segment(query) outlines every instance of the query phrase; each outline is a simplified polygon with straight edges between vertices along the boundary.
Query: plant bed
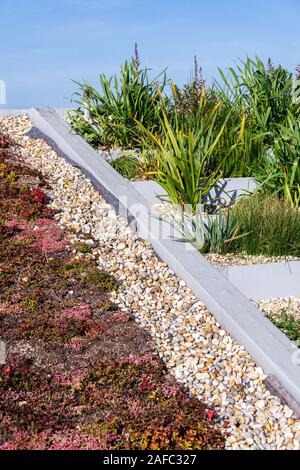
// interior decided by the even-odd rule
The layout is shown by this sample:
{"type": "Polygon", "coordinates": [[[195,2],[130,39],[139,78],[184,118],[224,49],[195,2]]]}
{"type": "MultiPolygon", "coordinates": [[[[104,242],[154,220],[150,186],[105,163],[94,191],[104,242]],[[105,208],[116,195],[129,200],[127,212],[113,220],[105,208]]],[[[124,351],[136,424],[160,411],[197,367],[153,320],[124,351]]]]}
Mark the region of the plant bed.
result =
{"type": "Polygon", "coordinates": [[[205,258],[245,295],[250,299],[258,299],[273,296],[284,296],[299,295],[299,256],[295,256],[299,251],[299,230],[297,226],[300,220],[300,213],[288,204],[274,200],[274,207],[269,199],[259,195],[247,196],[238,200],[234,205],[222,210],[222,216],[213,214],[202,209],[201,217],[182,210],[181,206],[176,206],[167,202],[167,196],[161,187],[154,182],[133,182],[133,186],[148,202],[151,207],[151,219],[158,218],[162,221],[160,235],[166,239],[172,239],[192,242],[201,252],[205,258]],[[226,219],[233,213],[235,219],[231,228],[226,219]],[[235,228],[241,226],[240,231],[235,228]],[[245,240],[242,233],[246,233],[245,240]],[[231,253],[232,248],[236,251],[231,253]]]}
{"type": "MultiPolygon", "coordinates": [[[[216,267],[231,266],[238,266],[271,263],[284,263],[300,260],[300,251],[298,235],[299,231],[298,227],[300,216],[294,216],[295,210],[273,201],[278,207],[273,208],[268,201],[265,208],[262,195],[262,202],[257,202],[258,196],[253,196],[253,204],[251,198],[240,195],[235,204],[231,204],[229,210],[238,212],[233,225],[242,225],[242,233],[249,233],[248,237],[242,238],[235,243],[222,245],[226,238],[230,238],[230,233],[220,232],[220,242],[218,247],[207,246],[208,253],[201,251],[208,261],[216,267]],[[285,217],[283,213],[285,209],[287,213],[285,217]],[[278,232],[276,242],[276,231],[278,232]],[[269,213],[273,209],[273,214],[269,213]],[[245,214],[248,209],[248,215],[245,214]]],[[[197,223],[197,218],[186,212],[181,207],[169,203],[167,193],[156,182],[134,182],[130,184],[146,199],[151,206],[153,217],[159,217],[177,228],[177,232],[190,241],[197,242],[197,232],[203,231],[203,226],[197,223]],[[184,232],[184,222],[189,222],[195,219],[195,225],[185,236],[184,232]]],[[[202,209],[201,217],[205,221],[212,214],[202,209]]],[[[223,224],[226,228],[226,221],[224,216],[223,224]]]]}
{"type": "MultiPolygon", "coordinates": [[[[279,399],[268,391],[264,381],[266,377],[247,353],[216,321],[202,303],[198,301],[187,286],[174,275],[163,262],[158,260],[149,244],[141,240],[128,229],[128,223],[121,217],[117,217],[110,206],[96,193],[88,179],[81,174],[80,170],[69,165],[41,140],[34,141],[26,137],[16,136],[21,144],[23,157],[35,167],[41,170],[51,184],[51,192],[53,196],[53,207],[59,210],[58,218],[62,226],[71,227],[78,235],[101,242],[100,247],[90,251],[100,266],[121,280],[120,290],[115,295],[115,301],[125,313],[132,312],[138,322],[149,330],[168,369],[198,397],[214,405],[221,415],[228,417],[228,430],[231,435],[226,442],[227,448],[241,449],[276,448],[299,448],[298,438],[299,424],[290,408],[281,404],[279,399]],[[284,437],[291,432],[293,437],[284,437]]],[[[50,134],[66,149],[57,129],[55,134],[50,134]]],[[[240,306],[245,306],[244,315],[248,312],[248,303],[240,296],[240,306]]],[[[55,130],[55,118],[48,110],[46,114],[55,130]]],[[[83,146],[85,157],[89,158],[92,153],[87,147],[83,146]]],[[[64,151],[71,153],[72,141],[80,143],[73,136],[70,140],[71,147],[64,151]]],[[[106,166],[101,166],[100,181],[106,172],[106,166]]],[[[43,123],[33,111],[35,122],[43,123]]],[[[14,127],[12,122],[10,134],[14,134],[14,127]]],[[[64,139],[69,140],[68,134],[63,133],[64,139]]],[[[108,178],[107,188],[112,182],[108,178]]],[[[220,275],[216,279],[222,284],[220,275]]],[[[257,315],[254,306],[252,314],[257,315]]],[[[265,322],[260,325],[265,330],[265,322]]],[[[114,187],[117,193],[120,188],[114,187]]],[[[125,185],[121,188],[126,191],[125,185]]]]}
{"type": "MultiPolygon", "coordinates": [[[[57,214],[49,205],[49,187],[40,172],[27,165],[19,156],[24,150],[0,134],[0,336],[7,346],[7,362],[0,369],[0,450],[141,449],[220,449],[225,446],[221,426],[215,424],[216,414],[214,410],[207,408],[198,399],[189,397],[187,390],[173,380],[156,352],[150,336],[134,322],[130,312],[123,313],[111,300],[112,293],[118,291],[120,284],[114,277],[98,267],[91,253],[91,241],[86,235],[79,240],[70,232],[60,228],[56,220],[57,214]]],[[[12,121],[4,121],[9,128],[12,121]]]]}
{"type": "MultiPolygon", "coordinates": [[[[299,68],[295,75],[281,66],[274,65],[270,58],[266,65],[257,57],[240,61],[226,72],[219,69],[219,77],[212,80],[210,84],[205,81],[202,70],[194,57],[194,72],[189,82],[180,88],[172,80],[168,80],[165,71],[150,81],[147,67],[142,65],[136,48],[134,57],[121,67],[119,75],[107,78],[104,74],[100,75],[100,92],[85,82],[79,83],[74,102],[77,107],[69,113],[68,121],[75,133],[81,136],[96,149],[137,149],[143,163],[142,174],[160,183],[168,193],[174,203],[196,205],[205,199],[208,193],[217,198],[221,192],[215,188],[215,183],[221,179],[228,182],[230,190],[232,180],[237,191],[247,189],[251,191],[259,185],[272,194],[283,196],[296,207],[300,203],[299,140],[299,68]],[[248,178],[248,184],[237,180],[248,178]]],[[[128,175],[126,157],[116,167],[124,176],[128,175]]]]}
{"type": "MultiPolygon", "coordinates": [[[[69,114],[69,118],[73,131],[80,135],[96,148],[107,145],[138,149],[144,176],[155,181],[150,182],[150,192],[159,184],[170,203],[195,214],[201,214],[201,205],[206,206],[207,212],[216,212],[219,205],[232,205],[241,194],[248,194],[258,189],[261,193],[253,198],[247,197],[233,206],[230,216],[218,217],[219,221],[210,220],[205,240],[201,234],[204,230],[203,225],[196,228],[195,241],[201,241],[200,250],[224,255],[224,265],[231,265],[235,252],[238,265],[256,263],[261,255],[271,262],[276,258],[280,261],[283,257],[288,260],[300,258],[300,215],[296,213],[300,203],[299,140],[299,100],[294,99],[299,88],[299,79],[281,66],[275,66],[270,59],[266,65],[259,58],[243,60],[234,68],[230,68],[228,75],[220,70],[220,79],[214,79],[210,85],[204,81],[202,70],[194,59],[194,73],[189,83],[180,88],[170,79],[171,94],[166,91],[167,82],[165,72],[150,83],[146,67],[142,67],[136,47],[134,57],[121,68],[120,75],[108,79],[101,74],[101,91],[98,92],[86,83],[79,84],[76,103],[80,107],[69,114]]],[[[135,179],[139,173],[133,169],[139,160],[134,161],[124,157],[114,167],[126,177],[131,176],[135,179]]],[[[144,194],[149,202],[149,191],[138,183],[133,186],[144,194]]],[[[167,205],[165,209],[169,217],[172,212],[167,205]]]]}
{"type": "Polygon", "coordinates": [[[300,297],[289,297],[285,298],[280,298],[266,299],[256,302],[257,307],[282,331],[295,343],[297,347],[300,347],[300,297]]]}
{"type": "Polygon", "coordinates": [[[298,260],[300,253],[300,212],[298,208],[292,207],[287,200],[268,196],[258,193],[251,196],[246,196],[227,208],[221,208],[217,206],[212,211],[204,206],[204,212],[188,215],[183,212],[182,221],[182,235],[190,238],[203,253],[230,254],[235,254],[238,258],[246,254],[255,257],[263,256],[267,259],[277,259],[298,260]],[[188,227],[190,221],[190,229],[188,227]]]}

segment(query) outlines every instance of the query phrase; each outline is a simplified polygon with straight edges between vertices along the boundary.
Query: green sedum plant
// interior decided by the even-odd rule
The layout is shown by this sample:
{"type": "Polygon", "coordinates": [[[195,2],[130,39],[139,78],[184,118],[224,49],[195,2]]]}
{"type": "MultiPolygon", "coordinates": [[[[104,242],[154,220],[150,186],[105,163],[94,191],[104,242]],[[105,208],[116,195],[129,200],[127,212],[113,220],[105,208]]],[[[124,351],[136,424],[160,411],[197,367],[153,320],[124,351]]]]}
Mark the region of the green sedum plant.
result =
{"type": "Polygon", "coordinates": [[[143,172],[143,166],[139,159],[134,156],[122,155],[115,159],[111,159],[109,162],[113,168],[125,178],[130,179],[128,180],[133,180],[137,179],[142,176],[143,172]]]}
{"type": "Polygon", "coordinates": [[[192,243],[203,253],[246,253],[250,255],[281,256],[291,256],[300,257],[300,211],[291,206],[287,199],[258,193],[243,198],[230,208],[217,208],[215,214],[204,214],[203,211],[196,214],[184,214],[180,223],[176,223],[181,236],[180,240],[192,243]]]}
{"type": "Polygon", "coordinates": [[[294,316],[288,313],[283,311],[278,317],[272,316],[268,316],[269,320],[273,322],[275,326],[276,326],[292,341],[299,347],[300,345],[300,319],[294,318],[294,316]]]}

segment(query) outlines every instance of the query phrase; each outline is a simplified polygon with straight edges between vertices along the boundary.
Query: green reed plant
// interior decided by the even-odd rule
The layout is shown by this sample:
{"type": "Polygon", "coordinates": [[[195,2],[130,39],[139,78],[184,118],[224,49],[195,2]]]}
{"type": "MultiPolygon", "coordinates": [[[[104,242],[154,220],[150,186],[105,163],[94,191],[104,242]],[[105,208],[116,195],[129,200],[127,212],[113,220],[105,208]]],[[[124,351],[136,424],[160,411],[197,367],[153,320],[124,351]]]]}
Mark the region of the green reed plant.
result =
{"type": "Polygon", "coordinates": [[[283,175],[283,177],[279,185],[279,192],[285,196],[292,206],[298,208],[300,200],[300,123],[299,118],[296,117],[290,112],[286,124],[280,128],[280,136],[274,146],[274,154],[276,166],[283,175]]]}
{"type": "Polygon", "coordinates": [[[213,130],[214,135],[217,136],[222,128],[222,134],[214,150],[214,154],[210,161],[211,169],[220,167],[224,176],[241,176],[248,175],[248,163],[244,157],[250,135],[245,133],[245,116],[238,108],[231,105],[229,106],[217,92],[214,86],[209,86],[204,80],[201,67],[199,67],[195,57],[194,68],[194,73],[191,80],[181,88],[177,87],[171,80],[171,87],[172,95],[171,102],[173,107],[169,113],[169,117],[170,121],[186,133],[190,130],[196,132],[201,129],[203,119],[218,105],[218,111],[213,130]],[[226,120],[226,125],[223,129],[223,124],[226,120]],[[228,158],[223,158],[225,154],[228,158]]]}
{"type": "Polygon", "coordinates": [[[286,123],[280,126],[278,131],[279,135],[274,144],[272,152],[269,159],[268,165],[258,173],[257,177],[262,183],[262,191],[277,195],[286,199],[293,207],[298,208],[300,203],[300,122],[296,117],[289,113],[286,123]]]}
{"type": "Polygon", "coordinates": [[[227,246],[232,243],[250,234],[246,233],[240,233],[239,228],[236,221],[231,216],[231,209],[225,209],[221,207],[218,207],[215,214],[207,214],[207,218],[205,234],[205,243],[202,251],[205,252],[218,253],[222,253],[227,251],[227,246]]]}
{"type": "Polygon", "coordinates": [[[104,74],[100,74],[100,93],[86,82],[77,83],[79,90],[74,94],[76,98],[74,101],[80,108],[69,113],[69,121],[74,132],[80,135],[95,147],[119,147],[124,149],[139,148],[141,144],[140,129],[136,123],[136,119],[152,132],[157,132],[160,124],[160,118],[162,107],[166,104],[162,97],[166,81],[166,77],[164,72],[154,79],[150,81],[147,67],[141,69],[137,57],[121,66],[120,75],[107,78],[104,74]]]}
{"type": "Polygon", "coordinates": [[[218,144],[226,125],[226,118],[216,136],[214,131],[220,105],[219,102],[211,111],[204,115],[196,131],[189,129],[186,132],[180,128],[177,122],[173,126],[166,113],[162,112],[163,116],[161,126],[162,131],[160,136],[154,134],[144,127],[142,123],[138,122],[139,127],[143,130],[150,144],[145,143],[146,151],[152,154],[152,164],[154,167],[153,175],[157,181],[167,192],[169,201],[174,204],[178,204],[183,207],[188,205],[192,211],[196,211],[198,205],[202,204],[212,187],[216,185],[221,175],[220,168],[211,169],[211,162],[213,158],[213,154],[218,144]]]}
{"type": "Polygon", "coordinates": [[[279,66],[275,68],[269,59],[267,67],[257,56],[254,60],[249,58],[235,68],[230,68],[228,77],[220,68],[219,71],[224,85],[219,90],[224,100],[236,103],[242,108],[250,113],[257,127],[257,130],[267,142],[272,143],[272,138],[280,125],[284,123],[290,111],[294,108],[293,93],[293,74],[279,66]]]}
{"type": "Polygon", "coordinates": [[[230,68],[227,76],[220,68],[221,83],[214,82],[220,97],[228,108],[233,109],[232,116],[245,115],[245,121],[243,141],[227,161],[226,176],[239,176],[239,168],[248,173],[247,176],[252,176],[259,167],[264,169],[268,162],[268,157],[281,133],[281,128],[287,121],[289,115],[299,116],[299,106],[294,98],[295,93],[293,75],[280,66],[276,67],[269,61],[267,66],[257,57],[253,60],[249,58],[235,68],[230,68]]]}
{"type": "Polygon", "coordinates": [[[237,99],[232,100],[228,98],[228,94],[215,83],[209,87],[204,80],[201,71],[200,75],[196,61],[194,76],[192,81],[181,89],[172,84],[172,101],[174,104],[174,108],[171,119],[176,120],[179,126],[187,132],[190,129],[197,130],[202,120],[218,103],[219,107],[218,114],[214,128],[214,134],[217,135],[222,127],[226,118],[226,123],[220,139],[214,151],[214,155],[211,164],[212,169],[216,167],[220,167],[224,177],[250,176],[253,166],[257,164],[257,160],[265,153],[265,148],[252,138],[255,132],[250,115],[237,99]],[[223,157],[227,154],[227,158],[223,157]]]}
{"type": "Polygon", "coordinates": [[[299,209],[300,205],[300,195],[299,172],[299,159],[297,158],[294,162],[291,172],[292,173],[288,176],[285,172],[284,177],[284,193],[285,197],[292,207],[299,209]]]}

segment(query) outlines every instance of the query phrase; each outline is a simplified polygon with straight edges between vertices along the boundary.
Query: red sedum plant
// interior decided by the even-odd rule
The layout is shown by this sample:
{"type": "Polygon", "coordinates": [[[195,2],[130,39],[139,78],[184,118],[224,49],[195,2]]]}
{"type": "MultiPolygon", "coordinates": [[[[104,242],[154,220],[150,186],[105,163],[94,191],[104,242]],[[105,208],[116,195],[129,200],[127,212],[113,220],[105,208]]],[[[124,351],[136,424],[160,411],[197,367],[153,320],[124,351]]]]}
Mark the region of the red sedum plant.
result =
{"type": "Polygon", "coordinates": [[[15,157],[11,145],[1,136],[0,142],[0,338],[7,344],[8,354],[7,363],[0,367],[0,450],[28,450],[139,449],[223,449],[224,437],[220,425],[216,424],[216,413],[194,398],[189,397],[186,390],[174,382],[156,353],[150,337],[134,321],[132,316],[119,311],[109,300],[109,291],[119,289],[119,283],[107,273],[100,271],[89,254],[74,256],[69,248],[68,234],[61,231],[53,218],[54,214],[47,205],[48,197],[42,176],[26,166],[15,157]]]}

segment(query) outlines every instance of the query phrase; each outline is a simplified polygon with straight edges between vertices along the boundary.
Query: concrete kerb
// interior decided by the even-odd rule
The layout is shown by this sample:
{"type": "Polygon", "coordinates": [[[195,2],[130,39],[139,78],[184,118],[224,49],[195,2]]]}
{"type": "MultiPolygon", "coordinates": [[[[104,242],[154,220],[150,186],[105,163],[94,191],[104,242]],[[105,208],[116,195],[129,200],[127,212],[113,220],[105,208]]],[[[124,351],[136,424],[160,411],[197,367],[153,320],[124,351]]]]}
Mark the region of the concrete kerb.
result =
{"type": "Polygon", "coordinates": [[[29,113],[30,110],[28,109],[0,109],[0,118],[1,116],[14,117],[20,115],[24,115],[29,113]]]}
{"type": "Polygon", "coordinates": [[[98,182],[98,188],[105,188],[104,197],[108,195],[114,200],[122,201],[122,215],[131,214],[136,222],[136,229],[141,237],[150,241],[156,253],[180,278],[184,280],[198,298],[205,303],[207,307],[214,315],[217,321],[250,353],[257,363],[269,375],[281,384],[288,393],[284,398],[299,415],[300,391],[300,362],[294,360],[296,348],[290,340],[283,334],[252,305],[245,296],[234,287],[218,270],[211,266],[195,248],[174,240],[165,240],[153,235],[158,233],[158,221],[154,221],[149,230],[149,216],[151,209],[147,201],[81,138],[71,134],[69,127],[55,111],[48,108],[34,108],[28,113],[35,127],[54,142],[60,153],[82,169],[86,174],[91,175],[93,180],[98,182]]]}
{"type": "Polygon", "coordinates": [[[249,299],[256,300],[272,298],[285,297],[300,296],[300,261],[289,261],[287,262],[269,263],[244,266],[230,266],[217,269],[249,299]]]}
{"type": "MultiPolygon", "coordinates": [[[[206,200],[217,201],[221,204],[234,202],[242,196],[253,192],[257,189],[258,185],[253,178],[244,177],[242,178],[230,178],[220,179],[215,187],[210,191],[206,197],[206,200]]],[[[164,189],[159,184],[154,181],[135,181],[130,183],[141,195],[147,199],[150,204],[156,204],[160,203],[159,196],[166,197],[167,195],[164,189]]]]}
{"type": "MultiPolygon", "coordinates": [[[[29,115],[29,112],[30,114],[32,108],[28,108],[10,109],[0,108],[0,117],[3,116],[9,116],[13,117],[21,115],[29,115]]],[[[54,108],[54,109],[63,119],[67,114],[72,108],[54,108]]]]}

